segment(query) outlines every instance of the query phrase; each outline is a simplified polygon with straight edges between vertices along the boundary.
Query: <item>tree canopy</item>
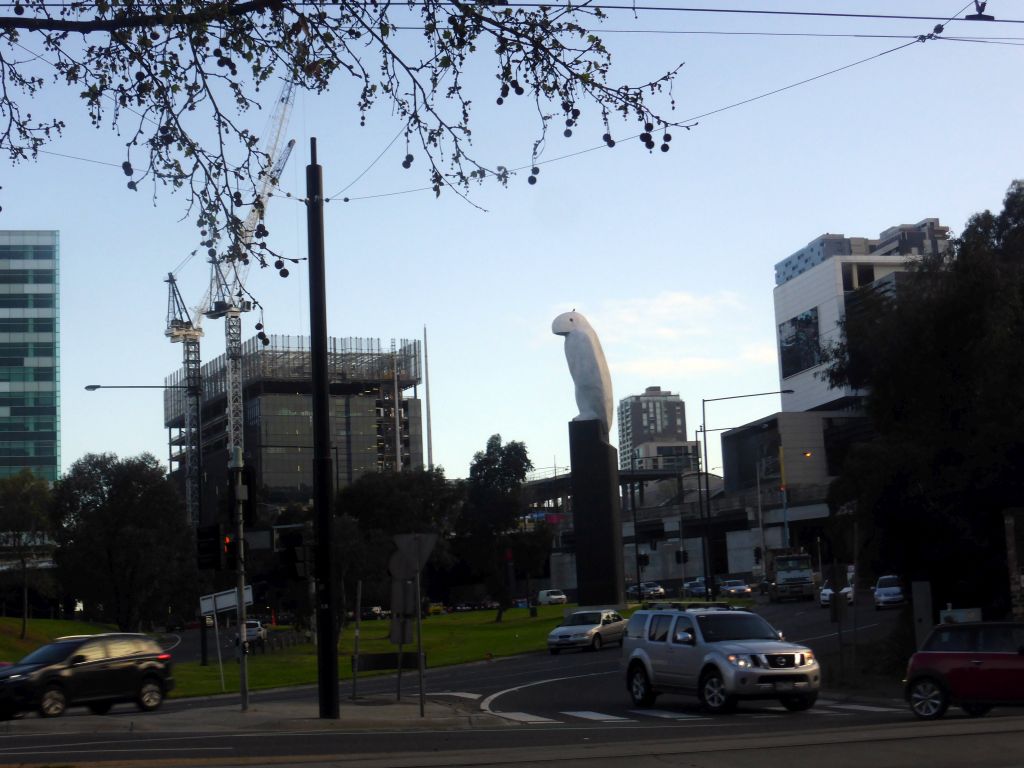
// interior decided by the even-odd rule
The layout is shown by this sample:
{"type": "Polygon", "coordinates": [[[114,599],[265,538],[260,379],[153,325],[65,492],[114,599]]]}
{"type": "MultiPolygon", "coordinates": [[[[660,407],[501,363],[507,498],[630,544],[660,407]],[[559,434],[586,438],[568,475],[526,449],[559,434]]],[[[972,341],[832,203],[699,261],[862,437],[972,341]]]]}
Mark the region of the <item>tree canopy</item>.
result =
{"type": "Polygon", "coordinates": [[[1016,182],[1010,187],[999,215],[986,211],[973,216],[948,253],[919,260],[892,293],[867,295],[864,310],[847,314],[842,343],[828,351],[830,383],[868,388],[867,409],[879,437],[852,450],[831,492],[833,508],[850,504],[863,523],[865,555],[880,568],[931,581],[935,600],[963,605],[983,604],[996,616],[1006,609],[1008,596],[1002,511],[1020,505],[1024,484],[1020,469],[1024,462],[1024,338],[1024,183],[1016,182]]]}
{"type": "Polygon", "coordinates": [[[437,533],[438,539],[430,561],[440,567],[450,566],[452,561],[450,537],[463,508],[463,489],[461,483],[448,481],[440,468],[365,474],[338,493],[338,508],[341,514],[338,543],[343,568],[342,583],[350,593],[355,579],[363,579],[366,601],[385,602],[389,599],[390,576],[388,572],[388,562],[396,547],[393,537],[397,534],[414,533],[437,533]]]}
{"type": "MultiPolygon", "coordinates": [[[[523,442],[511,441],[503,445],[501,435],[495,434],[488,439],[485,450],[476,453],[470,467],[470,476],[468,480],[466,509],[458,525],[460,555],[485,584],[492,598],[498,601],[502,609],[511,605],[512,598],[509,571],[513,564],[509,557],[514,557],[517,541],[522,534],[522,516],[525,511],[520,488],[533,465],[523,442]]],[[[531,550],[527,542],[523,542],[523,552],[531,550]]]]}
{"type": "Polygon", "coordinates": [[[149,454],[123,459],[111,454],[89,454],[76,461],[53,488],[53,518],[58,549],[57,562],[64,593],[83,602],[87,617],[114,622],[121,630],[138,630],[142,625],[166,621],[171,614],[181,617],[194,616],[198,602],[198,593],[194,543],[181,500],[156,458],[149,454]]]}
{"type": "Polygon", "coordinates": [[[39,577],[39,571],[33,568],[34,561],[47,558],[53,552],[53,545],[49,515],[50,491],[46,480],[36,476],[27,468],[16,474],[0,479],[0,546],[17,564],[22,596],[22,614],[21,639],[26,638],[28,611],[28,591],[31,573],[39,577]]]}
{"type": "MultiPolygon", "coordinates": [[[[461,190],[487,177],[507,181],[508,169],[473,157],[470,124],[475,98],[469,73],[477,67],[494,73],[493,89],[479,96],[502,102],[519,96],[532,100],[538,112],[532,155],[538,159],[553,123],[568,137],[585,109],[596,108],[604,125],[604,141],[611,147],[619,118],[643,128],[642,141],[653,150],[654,132],[670,125],[646,104],[649,97],[670,88],[679,67],[639,84],[616,84],[610,80],[611,55],[593,29],[605,18],[600,7],[422,0],[399,3],[359,2],[355,0],[247,0],[230,4],[208,0],[81,0],[57,5],[41,0],[15,0],[0,18],[0,148],[14,163],[26,160],[60,137],[70,117],[40,98],[49,89],[62,87],[79,98],[93,125],[115,128],[126,145],[123,169],[130,190],[148,184],[184,190],[206,248],[246,260],[248,254],[232,250],[242,241],[242,223],[271,161],[261,149],[261,138],[245,124],[245,113],[255,107],[270,107],[283,80],[317,95],[342,84],[352,107],[352,120],[363,120],[379,104],[404,123],[407,168],[418,151],[435,192],[446,186],[461,190]]],[[[261,230],[248,252],[266,266],[266,230],[261,230]]],[[[672,137],[661,136],[664,151],[672,137]]]]}

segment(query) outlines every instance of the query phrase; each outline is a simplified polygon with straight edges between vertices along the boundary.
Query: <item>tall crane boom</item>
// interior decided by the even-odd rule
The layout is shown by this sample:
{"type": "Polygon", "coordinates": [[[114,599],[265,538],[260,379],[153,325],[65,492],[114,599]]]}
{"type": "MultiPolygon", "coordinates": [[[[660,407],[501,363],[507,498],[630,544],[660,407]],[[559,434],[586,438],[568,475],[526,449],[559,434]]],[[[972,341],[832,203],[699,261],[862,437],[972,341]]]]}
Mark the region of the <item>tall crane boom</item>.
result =
{"type": "Polygon", "coordinates": [[[186,511],[189,523],[194,527],[201,521],[201,475],[200,402],[202,391],[200,339],[203,335],[202,329],[194,325],[179,291],[173,273],[168,273],[168,308],[165,335],[174,343],[183,343],[183,365],[186,383],[185,429],[186,478],[186,511]]]}
{"type": "Polygon", "coordinates": [[[268,158],[269,170],[261,176],[251,210],[243,224],[237,242],[233,243],[229,252],[235,258],[211,257],[211,307],[203,314],[212,319],[225,318],[225,332],[228,456],[233,456],[235,447],[241,453],[244,446],[243,429],[243,404],[241,370],[241,313],[252,310],[251,302],[244,299],[245,294],[243,282],[248,268],[245,254],[264,215],[271,193],[278,182],[295,142],[291,140],[279,150],[294,101],[295,84],[287,81],[271,115],[264,150],[268,158]],[[225,264],[231,271],[230,280],[225,274],[225,264]]]}

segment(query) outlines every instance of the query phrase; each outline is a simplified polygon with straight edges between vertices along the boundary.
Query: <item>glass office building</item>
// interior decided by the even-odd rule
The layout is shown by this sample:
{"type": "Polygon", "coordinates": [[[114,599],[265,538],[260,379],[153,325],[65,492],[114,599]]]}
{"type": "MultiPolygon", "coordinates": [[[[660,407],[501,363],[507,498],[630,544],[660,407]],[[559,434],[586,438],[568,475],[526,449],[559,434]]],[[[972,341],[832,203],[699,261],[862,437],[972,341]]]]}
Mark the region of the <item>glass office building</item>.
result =
{"type": "Polygon", "coordinates": [[[38,476],[52,482],[58,478],[60,462],[59,375],[59,235],[58,231],[0,231],[0,477],[9,476],[28,468],[38,476]]]}

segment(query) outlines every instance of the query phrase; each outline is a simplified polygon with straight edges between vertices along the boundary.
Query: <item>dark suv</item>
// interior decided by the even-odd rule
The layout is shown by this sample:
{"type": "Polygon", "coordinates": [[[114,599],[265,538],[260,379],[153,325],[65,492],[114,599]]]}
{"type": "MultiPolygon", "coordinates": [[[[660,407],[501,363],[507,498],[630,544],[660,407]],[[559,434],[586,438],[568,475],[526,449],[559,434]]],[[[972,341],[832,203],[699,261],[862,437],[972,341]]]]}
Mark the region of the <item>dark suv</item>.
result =
{"type": "Polygon", "coordinates": [[[144,635],[112,633],[60,638],[35,650],[13,665],[0,669],[0,718],[9,719],[19,712],[35,710],[43,717],[59,717],[68,706],[83,705],[95,714],[106,714],[114,703],[133,701],[143,712],[157,709],[173,686],[171,657],[152,639],[144,635]]]}
{"type": "Polygon", "coordinates": [[[977,717],[985,714],[995,705],[1024,705],[1024,622],[975,622],[971,623],[940,625],[934,628],[920,649],[909,661],[905,683],[905,695],[914,714],[921,719],[936,719],[942,717],[950,704],[960,706],[968,716],[977,717]]]}

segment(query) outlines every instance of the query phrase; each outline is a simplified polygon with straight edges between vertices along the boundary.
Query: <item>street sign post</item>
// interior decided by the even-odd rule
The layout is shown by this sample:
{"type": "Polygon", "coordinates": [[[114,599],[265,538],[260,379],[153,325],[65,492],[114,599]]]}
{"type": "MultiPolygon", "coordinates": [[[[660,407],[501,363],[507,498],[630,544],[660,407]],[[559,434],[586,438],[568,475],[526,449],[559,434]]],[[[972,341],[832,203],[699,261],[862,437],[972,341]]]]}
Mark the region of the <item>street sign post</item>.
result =
{"type": "MultiPolygon", "coordinates": [[[[200,614],[205,615],[214,615],[219,612],[233,611],[237,610],[237,589],[232,589],[212,594],[200,596],[200,614]]],[[[252,589],[251,585],[245,585],[245,605],[253,605],[252,589]]]]}

